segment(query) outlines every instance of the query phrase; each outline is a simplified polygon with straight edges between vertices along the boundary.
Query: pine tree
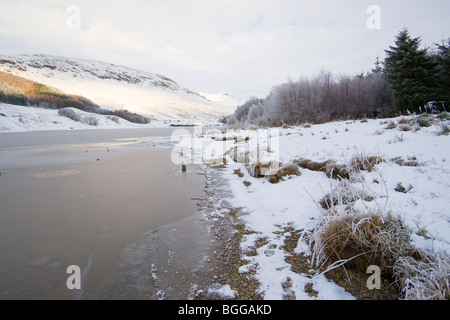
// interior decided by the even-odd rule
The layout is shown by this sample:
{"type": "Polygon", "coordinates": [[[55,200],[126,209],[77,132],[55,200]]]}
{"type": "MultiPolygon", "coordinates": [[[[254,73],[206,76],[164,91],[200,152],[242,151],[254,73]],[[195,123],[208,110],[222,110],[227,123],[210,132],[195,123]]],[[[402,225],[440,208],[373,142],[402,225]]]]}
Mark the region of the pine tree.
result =
{"type": "Polygon", "coordinates": [[[385,50],[387,56],[384,62],[384,73],[393,90],[394,105],[399,111],[416,110],[430,101],[435,100],[438,91],[435,77],[436,71],[436,65],[427,53],[427,49],[420,49],[420,38],[411,38],[407,29],[405,28],[396,36],[395,46],[390,46],[390,50],[385,50]]]}
{"type": "Polygon", "coordinates": [[[376,59],[376,60],[374,64],[375,66],[375,68],[372,68],[371,72],[377,74],[382,72],[382,68],[381,64],[378,53],[376,59]]]}
{"type": "Polygon", "coordinates": [[[447,41],[447,46],[443,40],[442,45],[438,45],[438,51],[434,56],[437,64],[437,76],[439,83],[439,100],[449,102],[450,100],[450,37],[447,41]]]}

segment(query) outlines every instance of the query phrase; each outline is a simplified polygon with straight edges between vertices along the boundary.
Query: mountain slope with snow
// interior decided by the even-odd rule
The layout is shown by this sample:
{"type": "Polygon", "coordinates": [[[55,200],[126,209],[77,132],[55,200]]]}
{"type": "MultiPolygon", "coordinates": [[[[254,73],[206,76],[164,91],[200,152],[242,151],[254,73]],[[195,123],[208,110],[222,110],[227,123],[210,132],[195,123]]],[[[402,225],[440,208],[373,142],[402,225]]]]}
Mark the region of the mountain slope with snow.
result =
{"type": "Polygon", "coordinates": [[[239,97],[227,93],[223,93],[213,94],[209,93],[199,92],[199,94],[205,97],[209,100],[216,103],[232,109],[235,110],[238,106],[242,105],[245,101],[239,97]]]}
{"type": "Polygon", "coordinates": [[[160,119],[196,119],[201,122],[219,118],[230,114],[232,110],[211,101],[200,95],[182,87],[177,83],[167,77],[112,64],[102,62],[55,56],[45,55],[0,55],[0,71],[8,72],[61,90],[68,94],[84,96],[103,107],[115,109],[123,109],[160,119]]]}

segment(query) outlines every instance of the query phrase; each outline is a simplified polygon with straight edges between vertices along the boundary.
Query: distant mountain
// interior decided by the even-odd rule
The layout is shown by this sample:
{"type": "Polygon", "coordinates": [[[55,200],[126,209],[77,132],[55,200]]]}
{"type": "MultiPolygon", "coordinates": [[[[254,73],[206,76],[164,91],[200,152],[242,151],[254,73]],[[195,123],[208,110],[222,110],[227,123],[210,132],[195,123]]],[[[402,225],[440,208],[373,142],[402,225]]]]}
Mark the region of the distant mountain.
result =
{"type": "Polygon", "coordinates": [[[0,70],[56,88],[68,94],[82,96],[105,108],[122,109],[159,119],[195,119],[199,121],[217,119],[230,114],[232,110],[185,88],[181,87],[178,83],[164,76],[103,62],[39,54],[40,55],[0,55],[0,70]]]}
{"type": "Polygon", "coordinates": [[[245,103],[245,101],[239,97],[226,93],[220,93],[216,94],[206,93],[199,92],[199,94],[205,97],[209,100],[218,104],[229,108],[236,109],[236,107],[240,106],[245,103]]]}

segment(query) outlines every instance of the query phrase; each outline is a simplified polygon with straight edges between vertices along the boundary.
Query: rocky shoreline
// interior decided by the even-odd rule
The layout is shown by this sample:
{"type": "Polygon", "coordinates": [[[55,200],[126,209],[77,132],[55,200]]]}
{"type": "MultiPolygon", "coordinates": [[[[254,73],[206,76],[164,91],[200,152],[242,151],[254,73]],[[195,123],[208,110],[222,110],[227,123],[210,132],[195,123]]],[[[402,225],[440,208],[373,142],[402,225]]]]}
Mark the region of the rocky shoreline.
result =
{"type": "Polygon", "coordinates": [[[243,236],[252,232],[246,230],[245,225],[238,222],[237,215],[242,209],[233,207],[226,199],[231,197],[226,182],[219,172],[223,167],[220,164],[215,166],[206,166],[204,170],[206,178],[205,195],[198,204],[200,210],[204,217],[207,228],[213,233],[216,245],[211,247],[210,260],[214,265],[213,272],[203,279],[203,283],[198,286],[192,296],[193,300],[262,300],[262,296],[258,294],[259,284],[255,279],[251,277],[251,273],[240,273],[239,268],[247,263],[242,260],[242,252],[240,247],[241,241],[243,236]],[[220,286],[228,286],[235,292],[234,296],[222,296],[210,289],[220,286]]]}

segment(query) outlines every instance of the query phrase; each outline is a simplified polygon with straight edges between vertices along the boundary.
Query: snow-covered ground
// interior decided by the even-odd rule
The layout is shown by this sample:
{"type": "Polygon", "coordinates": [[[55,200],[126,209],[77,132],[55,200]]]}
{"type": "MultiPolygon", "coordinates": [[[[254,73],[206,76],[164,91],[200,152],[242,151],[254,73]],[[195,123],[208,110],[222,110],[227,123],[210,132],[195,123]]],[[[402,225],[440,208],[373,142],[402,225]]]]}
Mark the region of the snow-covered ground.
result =
{"type": "MultiPolygon", "coordinates": [[[[0,133],[5,132],[49,131],[52,130],[69,130],[92,129],[132,128],[142,128],[165,127],[172,125],[193,125],[197,120],[187,119],[175,119],[164,117],[153,118],[149,124],[138,124],[130,122],[124,119],[113,116],[109,116],[90,113],[71,108],[81,119],[86,118],[94,118],[98,121],[96,125],[90,125],[86,122],[72,120],[66,117],[59,115],[57,110],[34,107],[27,107],[0,103],[0,133]]],[[[204,122],[214,126],[218,123],[211,118],[210,122],[204,122]]]]}
{"type": "Polygon", "coordinates": [[[242,208],[237,218],[253,233],[245,236],[241,244],[242,256],[248,263],[239,270],[243,273],[252,272],[260,284],[260,293],[267,299],[282,299],[287,296],[294,296],[298,299],[355,299],[342,288],[326,279],[324,275],[317,275],[315,270],[302,274],[294,273],[285,258],[288,254],[283,245],[294,229],[301,233],[295,252],[309,257],[312,251],[304,236],[312,231],[322,211],[318,203],[338,182],[327,177],[324,172],[312,171],[300,168],[301,176],[284,177],[284,181],[272,185],[266,178],[255,178],[249,174],[241,153],[238,162],[233,161],[235,150],[248,150],[250,155],[258,149],[250,147],[258,138],[260,142],[271,140],[269,144],[259,143],[260,149],[268,149],[267,156],[273,160],[278,159],[283,166],[299,158],[322,162],[332,160],[339,164],[349,164],[355,156],[375,156],[384,160],[371,171],[361,171],[361,179],[356,185],[373,195],[374,201],[359,200],[353,205],[357,208],[377,208],[400,216],[412,231],[412,243],[419,248],[450,252],[450,199],[448,195],[450,188],[450,135],[440,134],[443,123],[448,126],[448,120],[439,120],[429,127],[410,126],[410,131],[398,122],[402,118],[361,121],[340,121],[316,125],[274,129],[270,138],[266,129],[198,132],[195,139],[181,140],[174,151],[189,154],[192,149],[195,156],[183,159],[188,163],[221,164],[225,155],[227,165],[219,171],[227,180],[232,193],[230,201],[236,208],[242,208]],[[305,291],[305,286],[311,287],[318,292],[317,297],[311,297],[305,291]],[[385,129],[391,121],[398,125],[392,129],[385,129]],[[257,254],[245,255],[255,247],[257,254]],[[403,192],[396,191],[400,185],[404,188],[403,192]]]}

